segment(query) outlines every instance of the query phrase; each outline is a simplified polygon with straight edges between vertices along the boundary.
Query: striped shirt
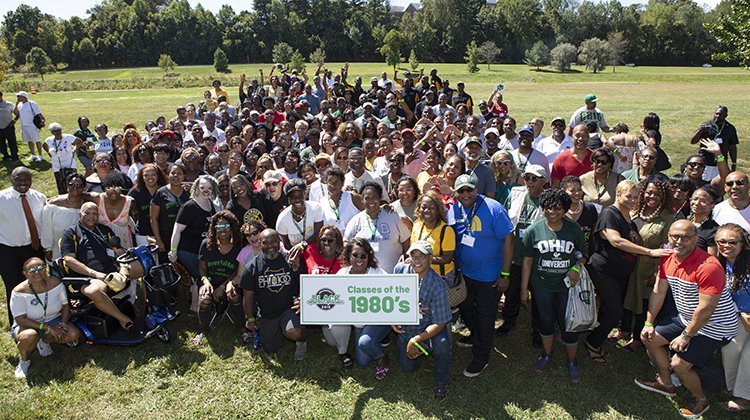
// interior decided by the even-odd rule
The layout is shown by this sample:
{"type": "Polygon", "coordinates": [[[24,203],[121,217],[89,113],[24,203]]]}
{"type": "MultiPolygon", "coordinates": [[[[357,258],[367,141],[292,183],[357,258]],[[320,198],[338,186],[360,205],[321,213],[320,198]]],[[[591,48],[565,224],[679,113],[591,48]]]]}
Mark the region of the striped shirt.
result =
{"type": "Polygon", "coordinates": [[[695,249],[684,261],[679,262],[675,255],[663,259],[659,268],[659,278],[668,280],[681,321],[686,325],[690,323],[699,304],[699,294],[720,295],[719,301],[717,306],[708,322],[697,334],[719,341],[731,339],[737,334],[739,325],[736,308],[726,284],[724,271],[718,260],[699,248],[695,249]]]}

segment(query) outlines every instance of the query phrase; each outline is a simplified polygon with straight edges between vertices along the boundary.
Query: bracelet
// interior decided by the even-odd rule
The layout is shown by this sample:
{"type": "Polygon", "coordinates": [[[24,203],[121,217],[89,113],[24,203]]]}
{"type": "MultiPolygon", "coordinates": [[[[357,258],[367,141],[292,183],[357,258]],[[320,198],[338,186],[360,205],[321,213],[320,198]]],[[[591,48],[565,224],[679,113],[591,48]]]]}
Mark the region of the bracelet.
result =
{"type": "Polygon", "coordinates": [[[615,147],[613,151],[613,153],[618,154],[620,154],[620,149],[617,147],[615,147]]]}
{"type": "Polygon", "coordinates": [[[723,162],[727,159],[722,155],[718,155],[720,156],[716,157],[716,162],[718,163],[723,162]]]}
{"type": "Polygon", "coordinates": [[[398,102],[400,104],[405,102],[405,100],[403,99],[399,99],[398,102]]]}
{"type": "Polygon", "coordinates": [[[644,326],[649,327],[654,327],[654,324],[650,322],[646,322],[645,321],[644,326]]]}
{"type": "Polygon", "coordinates": [[[510,275],[510,273],[505,271],[502,271],[501,274],[502,277],[509,277],[510,275]]]}
{"type": "Polygon", "coordinates": [[[210,284],[211,280],[210,277],[206,276],[201,277],[201,279],[202,283],[209,282],[210,284]]]}
{"type": "Polygon", "coordinates": [[[576,266],[574,266],[569,269],[573,271],[574,271],[580,274],[580,269],[576,266]]]}
{"type": "Polygon", "coordinates": [[[38,329],[41,331],[39,332],[43,332],[44,323],[42,323],[44,322],[40,323],[38,329]]]}
{"type": "Polygon", "coordinates": [[[429,356],[429,354],[425,349],[424,347],[419,344],[419,342],[418,342],[412,338],[410,341],[426,356],[429,356]]]}
{"type": "Polygon", "coordinates": [[[178,249],[176,248],[170,248],[170,251],[177,252],[178,249]]]}
{"type": "Polygon", "coordinates": [[[249,318],[247,319],[246,320],[245,325],[249,324],[247,323],[252,323],[256,321],[256,319],[254,318],[249,318]]]}

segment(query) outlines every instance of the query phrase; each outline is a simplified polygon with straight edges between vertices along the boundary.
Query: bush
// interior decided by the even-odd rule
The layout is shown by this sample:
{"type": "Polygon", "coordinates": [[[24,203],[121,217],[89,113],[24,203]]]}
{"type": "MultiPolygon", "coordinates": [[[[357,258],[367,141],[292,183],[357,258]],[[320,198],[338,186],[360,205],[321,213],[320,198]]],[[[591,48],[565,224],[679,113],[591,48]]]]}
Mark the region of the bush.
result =
{"type": "Polygon", "coordinates": [[[272,54],[273,62],[285,65],[291,61],[294,52],[292,48],[288,43],[280,42],[274,46],[272,54]]]}
{"type": "Polygon", "coordinates": [[[229,68],[229,64],[227,56],[221,48],[217,48],[214,54],[214,61],[213,66],[217,72],[226,73],[230,72],[229,68]]]}
{"type": "Polygon", "coordinates": [[[164,72],[166,77],[171,74],[175,74],[171,71],[173,71],[178,64],[172,59],[171,55],[167,54],[161,54],[158,61],[158,65],[164,72]]]}
{"type": "Polygon", "coordinates": [[[545,66],[550,64],[550,51],[548,47],[541,41],[537,41],[530,49],[525,51],[525,63],[532,67],[536,67],[536,71],[540,69],[540,67],[545,66]]]}
{"type": "Polygon", "coordinates": [[[577,48],[573,45],[569,43],[564,43],[556,46],[551,52],[551,63],[554,68],[561,72],[564,72],[570,69],[571,63],[575,61],[578,53],[577,48]]]}
{"type": "Polygon", "coordinates": [[[292,70],[296,69],[300,73],[304,71],[306,66],[305,65],[304,57],[302,55],[299,50],[295,50],[291,57],[289,66],[292,70]]]}
{"type": "Polygon", "coordinates": [[[471,43],[467,45],[467,49],[466,53],[465,58],[467,65],[467,70],[471,73],[475,73],[479,71],[478,63],[479,63],[478,51],[478,47],[475,40],[471,42],[471,43]]]}

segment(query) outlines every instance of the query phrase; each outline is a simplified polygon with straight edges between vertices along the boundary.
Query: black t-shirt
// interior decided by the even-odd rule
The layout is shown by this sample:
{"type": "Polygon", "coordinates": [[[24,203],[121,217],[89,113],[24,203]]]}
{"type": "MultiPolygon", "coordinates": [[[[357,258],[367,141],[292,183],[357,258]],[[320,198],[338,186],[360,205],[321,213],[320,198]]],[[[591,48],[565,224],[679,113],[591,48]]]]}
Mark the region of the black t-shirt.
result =
{"type": "Polygon", "coordinates": [[[65,229],[60,240],[60,250],[62,255],[73,254],[77,260],[93,270],[104,273],[109,273],[116,272],[117,268],[114,257],[114,253],[108,254],[108,249],[111,249],[110,242],[116,236],[110,228],[102,224],[97,224],[91,231],[80,223],[65,229]]]}
{"type": "Polygon", "coordinates": [[[625,252],[616,248],[608,241],[601,236],[601,232],[606,229],[610,229],[618,231],[621,237],[630,241],[636,244],[640,244],[641,240],[637,227],[632,221],[627,222],[621,212],[614,206],[608,206],[602,210],[596,225],[592,234],[593,238],[594,251],[591,258],[591,263],[601,271],[609,270],[613,277],[623,278],[627,278],[635,267],[636,255],[625,252]]]}
{"type": "Polygon", "coordinates": [[[146,187],[142,189],[133,189],[127,194],[132,197],[137,207],[137,216],[138,220],[137,225],[137,234],[140,235],[149,236],[153,235],[150,223],[150,205],[153,197],[146,187]]]}
{"type": "Polygon", "coordinates": [[[202,208],[192,199],[191,199],[181,207],[176,218],[176,222],[187,226],[182,232],[178,246],[178,250],[198,254],[201,242],[206,235],[209,227],[211,216],[217,211],[211,203],[211,208],[208,212],[202,208]]]}
{"type": "Polygon", "coordinates": [[[201,243],[198,255],[200,261],[204,261],[207,266],[206,276],[210,277],[212,286],[217,287],[223,283],[229,278],[234,275],[239,265],[237,258],[240,251],[240,246],[234,246],[227,254],[223,254],[219,251],[218,246],[212,250],[208,250],[206,238],[201,243]]]}
{"type": "Polygon", "coordinates": [[[583,233],[589,252],[593,249],[592,231],[594,231],[598,218],[598,214],[596,208],[592,203],[581,201],[583,206],[582,212],[577,221],[577,223],[580,227],[583,233]]]}
{"type": "Polygon", "coordinates": [[[270,228],[275,228],[278,217],[283,209],[284,209],[289,205],[287,196],[283,193],[278,201],[273,201],[270,197],[266,196],[266,225],[270,228]]]}
{"type": "Polygon", "coordinates": [[[717,222],[712,219],[708,219],[703,222],[697,229],[698,235],[698,240],[697,247],[705,251],[707,251],[708,246],[716,246],[715,238],[715,234],[719,226],[717,222]]]}
{"type": "Polygon", "coordinates": [[[249,262],[242,271],[240,285],[242,289],[255,291],[255,296],[261,317],[270,318],[276,318],[292,306],[293,298],[299,295],[299,274],[290,268],[283,253],[273,260],[267,260],[262,253],[249,262]]]}
{"type": "MultiPolygon", "coordinates": [[[[736,129],[732,124],[725,120],[723,124],[718,124],[713,120],[711,120],[703,123],[711,128],[703,134],[702,138],[708,138],[714,140],[720,144],[720,148],[723,155],[726,159],[728,156],[728,146],[738,144],[739,142],[736,129]]],[[[699,152],[702,155],[707,166],[717,166],[715,158],[713,154],[704,151],[705,148],[701,144],[699,152]]]]}
{"type": "Polygon", "coordinates": [[[248,210],[243,207],[233,199],[228,202],[226,209],[232,212],[242,225],[250,220],[258,220],[264,223],[268,220],[266,205],[266,201],[267,199],[265,195],[257,191],[250,191],[251,205],[248,210]]]}
{"type": "Polygon", "coordinates": [[[175,221],[180,208],[190,199],[189,193],[183,190],[179,197],[172,194],[168,185],[162,187],[157,190],[152,198],[152,203],[160,208],[158,220],[159,228],[159,233],[163,242],[168,245],[172,234],[175,221]]]}

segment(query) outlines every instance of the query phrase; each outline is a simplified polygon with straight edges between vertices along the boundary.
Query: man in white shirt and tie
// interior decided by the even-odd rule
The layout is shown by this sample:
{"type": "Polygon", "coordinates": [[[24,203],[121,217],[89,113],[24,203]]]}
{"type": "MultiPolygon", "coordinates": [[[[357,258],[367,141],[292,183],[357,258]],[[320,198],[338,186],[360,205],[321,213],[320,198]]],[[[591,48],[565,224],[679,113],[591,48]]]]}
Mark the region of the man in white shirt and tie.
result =
{"type": "MultiPolygon", "coordinates": [[[[31,188],[32,182],[32,175],[29,169],[25,167],[17,167],[12,171],[11,180],[12,187],[0,191],[0,256],[0,275],[3,279],[5,286],[7,307],[9,309],[10,291],[23,281],[23,265],[25,261],[32,257],[44,258],[44,253],[40,240],[42,227],[41,223],[42,211],[47,199],[45,195],[31,188]]],[[[13,321],[8,309],[9,328],[13,321]]]]}

